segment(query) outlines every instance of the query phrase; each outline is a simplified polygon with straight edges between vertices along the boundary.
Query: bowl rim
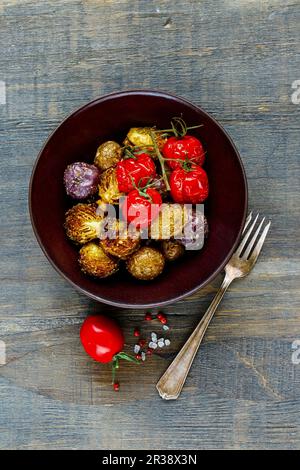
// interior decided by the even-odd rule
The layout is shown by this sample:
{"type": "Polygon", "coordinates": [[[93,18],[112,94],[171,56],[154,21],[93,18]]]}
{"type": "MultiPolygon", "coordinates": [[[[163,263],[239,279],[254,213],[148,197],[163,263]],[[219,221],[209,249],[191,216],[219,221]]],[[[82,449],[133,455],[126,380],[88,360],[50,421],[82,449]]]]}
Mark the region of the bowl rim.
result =
{"type": "Polygon", "coordinates": [[[233,254],[239,242],[246,219],[248,208],[248,184],[245,169],[241,157],[237,148],[232,139],[223,127],[212,115],[205,111],[199,106],[184,98],[178,95],[157,89],[129,89],[127,90],[117,91],[102,95],[80,106],[67,115],[55,128],[49,135],[43,144],[35,160],[32,170],[29,184],[28,203],[30,218],[34,234],[41,249],[50,263],[61,276],[79,292],[96,301],[112,306],[127,309],[140,309],[160,307],[172,304],[189,296],[200,290],[208,284],[222,271],[233,254]],[[104,101],[111,98],[125,96],[130,94],[140,95],[144,95],[175,99],[199,111],[209,117],[226,137],[233,148],[237,157],[242,173],[245,191],[245,200],[242,223],[231,249],[219,267],[203,282],[199,285],[184,293],[165,301],[143,304],[133,304],[121,302],[115,302],[91,293],[87,290],[79,286],[74,282],[56,265],[47,252],[44,246],[35,224],[32,206],[32,189],[35,172],[41,157],[48,143],[61,126],[76,114],[93,105],[104,101]]]}

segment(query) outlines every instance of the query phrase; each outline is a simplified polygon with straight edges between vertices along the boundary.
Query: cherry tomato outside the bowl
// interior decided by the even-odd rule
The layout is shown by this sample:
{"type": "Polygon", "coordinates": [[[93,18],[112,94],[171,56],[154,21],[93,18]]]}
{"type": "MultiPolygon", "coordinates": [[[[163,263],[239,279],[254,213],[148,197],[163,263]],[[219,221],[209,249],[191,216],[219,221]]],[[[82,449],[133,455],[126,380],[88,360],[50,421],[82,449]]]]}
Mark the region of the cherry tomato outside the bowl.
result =
{"type": "Polygon", "coordinates": [[[199,204],[205,201],[209,193],[209,186],[207,174],[204,169],[197,165],[193,164],[186,168],[181,168],[174,170],[171,174],[170,179],[171,195],[174,201],[178,203],[184,203],[199,204]]]}
{"type": "Polygon", "coordinates": [[[103,315],[91,315],[86,318],[82,325],[80,332],[80,338],[83,346],[87,354],[100,363],[107,363],[112,362],[112,383],[115,384],[115,373],[119,366],[119,360],[122,359],[132,362],[139,363],[136,359],[122,351],[124,344],[124,338],[122,330],[114,320],[103,315]]]}
{"type": "Polygon", "coordinates": [[[123,350],[124,342],[124,337],[121,329],[115,321],[102,315],[88,316],[82,326],[80,332],[80,339],[85,350],[94,360],[104,363],[111,362],[116,354],[123,350]]]}
{"type": "Polygon", "coordinates": [[[167,140],[163,147],[162,151],[163,155],[166,160],[168,166],[173,170],[181,168],[182,164],[180,160],[184,161],[188,161],[199,165],[199,166],[203,165],[205,158],[205,153],[202,144],[198,138],[189,135],[185,135],[181,137],[177,137],[173,136],[167,139],[167,140]]]}
{"type": "Polygon", "coordinates": [[[145,186],[149,180],[153,179],[156,175],[156,169],[155,164],[153,160],[149,155],[145,153],[140,154],[123,160],[117,163],[116,172],[119,190],[124,193],[128,193],[136,187],[145,186]]]}
{"type": "Polygon", "coordinates": [[[144,228],[148,227],[151,222],[158,216],[162,203],[162,199],[160,193],[156,190],[152,188],[147,188],[143,190],[133,190],[127,195],[126,199],[122,205],[121,208],[123,216],[127,223],[131,223],[138,229],[144,228]]]}

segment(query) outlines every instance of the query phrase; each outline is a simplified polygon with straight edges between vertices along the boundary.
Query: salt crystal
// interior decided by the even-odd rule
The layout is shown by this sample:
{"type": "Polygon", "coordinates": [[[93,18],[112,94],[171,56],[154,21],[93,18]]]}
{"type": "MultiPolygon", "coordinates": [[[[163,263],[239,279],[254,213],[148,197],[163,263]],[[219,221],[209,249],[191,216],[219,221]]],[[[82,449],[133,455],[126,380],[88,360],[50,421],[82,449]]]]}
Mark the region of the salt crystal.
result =
{"type": "Polygon", "coordinates": [[[168,346],[171,344],[170,340],[168,339],[165,340],[165,345],[168,346]]]}
{"type": "Polygon", "coordinates": [[[135,354],[139,353],[140,349],[141,349],[139,345],[137,343],[134,347],[134,352],[135,354]]]}
{"type": "Polygon", "coordinates": [[[143,353],[142,351],[141,356],[142,361],[145,361],[146,357],[146,355],[144,351],[143,353]]]}
{"type": "Polygon", "coordinates": [[[157,334],[154,332],[151,333],[151,338],[152,342],[155,342],[156,344],[157,340],[157,334]]]}
{"type": "Polygon", "coordinates": [[[157,343],[155,342],[149,342],[149,348],[154,349],[158,348],[157,347],[157,343]]]}
{"type": "Polygon", "coordinates": [[[163,330],[167,331],[168,329],[169,331],[169,326],[165,324],[164,326],[163,324],[163,330]]]}

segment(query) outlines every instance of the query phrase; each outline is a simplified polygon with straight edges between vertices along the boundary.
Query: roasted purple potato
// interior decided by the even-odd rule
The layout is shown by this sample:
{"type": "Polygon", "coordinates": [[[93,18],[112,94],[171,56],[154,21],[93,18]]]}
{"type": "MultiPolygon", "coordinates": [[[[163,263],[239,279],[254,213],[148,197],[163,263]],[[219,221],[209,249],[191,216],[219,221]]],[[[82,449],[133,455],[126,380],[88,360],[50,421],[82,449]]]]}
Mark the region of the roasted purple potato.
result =
{"type": "Polygon", "coordinates": [[[100,172],[98,168],[94,165],[89,164],[84,162],[77,162],[72,164],[68,165],[64,173],[64,182],[65,188],[67,195],[74,199],[79,200],[83,200],[88,198],[96,194],[98,190],[98,186],[100,178],[100,172]]]}

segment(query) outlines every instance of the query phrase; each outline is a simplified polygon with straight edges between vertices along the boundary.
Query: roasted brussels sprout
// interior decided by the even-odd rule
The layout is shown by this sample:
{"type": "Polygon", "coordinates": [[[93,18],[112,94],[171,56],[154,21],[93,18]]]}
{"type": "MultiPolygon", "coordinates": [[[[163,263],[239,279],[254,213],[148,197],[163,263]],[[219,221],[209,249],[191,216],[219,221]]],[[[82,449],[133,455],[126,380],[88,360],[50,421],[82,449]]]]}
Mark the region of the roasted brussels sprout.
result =
{"type": "Polygon", "coordinates": [[[97,238],[100,229],[101,219],[96,213],[97,205],[95,204],[87,204],[79,203],[67,211],[64,226],[67,235],[70,239],[76,243],[83,244],[97,238]]]}
{"type": "Polygon", "coordinates": [[[69,165],[66,169],[64,173],[64,182],[65,188],[67,195],[73,198],[73,199],[82,200],[92,196],[97,193],[100,176],[100,172],[98,168],[94,165],[88,164],[84,162],[77,162],[69,165]]]}
{"type": "Polygon", "coordinates": [[[112,141],[107,141],[102,144],[98,147],[94,161],[94,164],[102,171],[106,170],[111,167],[115,166],[117,162],[121,159],[122,150],[120,145],[116,142],[112,141]]]}
{"type": "Polygon", "coordinates": [[[94,277],[101,278],[105,278],[115,273],[118,269],[118,262],[114,259],[106,254],[98,243],[94,242],[89,242],[82,247],[79,252],[79,264],[81,269],[84,273],[94,277]]]}
{"type": "Polygon", "coordinates": [[[127,269],[131,275],[138,279],[143,280],[151,280],[155,278],[162,273],[165,264],[165,260],[161,252],[155,248],[144,246],[130,256],[126,262],[127,269]]]}
{"type": "Polygon", "coordinates": [[[184,246],[179,241],[175,240],[166,240],[162,242],[162,251],[164,256],[167,261],[174,261],[176,260],[184,254],[185,250],[184,246]]]}
{"type": "Polygon", "coordinates": [[[100,239],[100,244],[104,251],[108,254],[116,257],[121,259],[125,259],[139,248],[140,242],[140,237],[139,233],[129,234],[125,224],[119,220],[115,220],[110,223],[108,221],[109,230],[107,238],[100,239]],[[112,236],[109,236],[109,232],[110,232],[112,236]]]}
{"type": "Polygon", "coordinates": [[[101,203],[114,204],[118,204],[120,197],[125,195],[119,191],[117,178],[116,175],[116,168],[109,168],[102,173],[100,178],[99,187],[99,194],[101,203]]]}
{"type": "Polygon", "coordinates": [[[187,218],[188,212],[185,205],[168,203],[164,203],[161,207],[161,210],[157,218],[151,223],[150,230],[150,239],[162,240],[166,239],[168,240],[173,237],[176,237],[182,234],[183,228],[187,222],[187,218]]]}
{"type": "MultiPolygon", "coordinates": [[[[153,145],[153,142],[150,133],[151,130],[155,131],[155,129],[148,127],[143,128],[131,128],[128,133],[124,143],[126,145],[140,147],[142,148],[153,145]]],[[[159,150],[161,150],[166,140],[162,133],[156,132],[156,142],[159,150]]]]}

